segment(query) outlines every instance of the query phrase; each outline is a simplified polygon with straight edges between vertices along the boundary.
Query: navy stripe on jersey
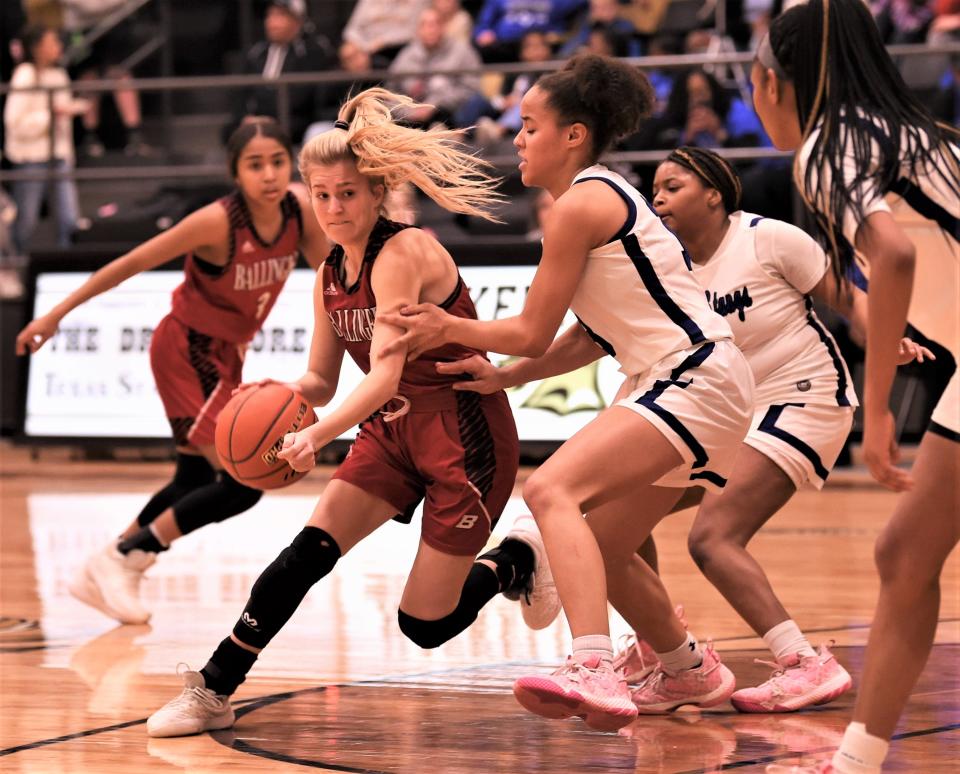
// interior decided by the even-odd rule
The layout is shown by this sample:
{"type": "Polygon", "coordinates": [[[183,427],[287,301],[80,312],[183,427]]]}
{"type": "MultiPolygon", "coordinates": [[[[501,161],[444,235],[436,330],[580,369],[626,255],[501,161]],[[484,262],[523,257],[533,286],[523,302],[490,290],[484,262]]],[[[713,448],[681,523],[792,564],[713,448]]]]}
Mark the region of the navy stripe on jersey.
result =
{"type": "Polygon", "coordinates": [[[575,182],[580,183],[593,180],[600,181],[610,186],[614,191],[618,193],[626,205],[628,210],[628,215],[626,221],[618,232],[609,240],[607,244],[613,243],[622,239],[633,229],[637,218],[637,209],[633,200],[615,183],[611,180],[607,178],[595,176],[581,178],[575,182]]]}
{"type": "Polygon", "coordinates": [[[913,182],[905,178],[901,178],[892,185],[890,190],[898,194],[919,214],[928,219],[936,222],[941,228],[955,239],[960,241],[960,219],[952,215],[943,207],[930,198],[913,182]]]}
{"type": "Polygon", "coordinates": [[[802,408],[806,404],[800,403],[788,403],[771,405],[758,427],[759,431],[772,435],[796,449],[810,461],[816,474],[821,480],[825,481],[829,474],[816,451],[802,440],[783,429],[776,427],[776,422],[783,412],[785,408],[789,406],[802,408]]]}
{"type": "Polygon", "coordinates": [[[960,443],[960,433],[954,431],[938,423],[931,421],[928,427],[928,431],[954,442],[960,443]]]}
{"type": "Polygon", "coordinates": [[[720,487],[724,487],[727,483],[727,479],[711,471],[701,471],[690,475],[690,480],[694,480],[701,479],[709,481],[720,487]]]}
{"type": "Polygon", "coordinates": [[[669,295],[663,286],[651,262],[643,251],[635,234],[630,234],[621,240],[627,254],[637,270],[649,294],[665,314],[685,331],[692,344],[699,344],[706,341],[706,337],[695,321],[686,314],[669,295]]]}
{"type": "Polygon", "coordinates": [[[837,350],[835,342],[829,334],[822,326],[813,314],[813,307],[811,298],[807,296],[805,301],[807,312],[807,323],[815,331],[827,350],[837,374],[837,385],[836,398],[838,406],[849,406],[850,402],[846,394],[848,386],[844,364],[837,350]]]}
{"type": "Polygon", "coordinates": [[[481,494],[481,499],[485,501],[493,485],[496,471],[496,458],[493,439],[482,404],[482,396],[478,393],[459,390],[456,394],[457,406],[457,414],[461,445],[464,449],[464,468],[467,478],[481,494]]]}
{"type": "Polygon", "coordinates": [[[758,224],[758,223],[764,219],[766,219],[762,216],[759,216],[752,219],[749,225],[750,228],[755,228],[758,224]]]}
{"type": "Polygon", "coordinates": [[[593,331],[580,317],[575,315],[580,325],[592,340],[608,355],[615,358],[616,356],[616,352],[613,346],[608,342],[593,331]]]}
{"type": "Polygon", "coordinates": [[[670,380],[656,380],[652,388],[638,398],[635,402],[647,408],[664,421],[684,442],[694,455],[693,469],[705,467],[709,459],[707,452],[692,433],[670,412],[655,402],[669,386],[675,386],[684,389],[691,383],[679,381],[680,376],[689,369],[699,367],[715,349],[715,342],[709,342],[690,355],[671,371],[670,380]]]}

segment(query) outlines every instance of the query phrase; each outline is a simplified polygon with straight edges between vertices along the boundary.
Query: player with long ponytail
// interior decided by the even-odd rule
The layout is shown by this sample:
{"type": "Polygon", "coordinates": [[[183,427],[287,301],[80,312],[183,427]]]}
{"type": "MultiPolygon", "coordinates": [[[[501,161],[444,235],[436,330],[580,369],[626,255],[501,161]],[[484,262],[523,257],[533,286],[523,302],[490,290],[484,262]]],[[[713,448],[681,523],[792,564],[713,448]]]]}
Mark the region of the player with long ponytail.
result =
{"type": "MultiPolygon", "coordinates": [[[[931,650],[939,612],[939,579],[944,562],[960,538],[960,378],[955,373],[937,406],[911,472],[898,468],[894,423],[888,404],[896,365],[897,347],[907,321],[956,355],[960,352],[960,318],[957,310],[960,244],[960,131],[936,121],[903,81],[884,48],[870,13],[860,0],[812,0],[777,17],[759,48],[752,72],[757,112],[778,149],[796,150],[795,179],[838,277],[848,274],[855,260],[869,277],[866,372],[864,390],[864,456],[874,477],[886,487],[903,493],[875,548],[881,588],[853,719],[838,752],[815,771],[872,774],[881,770],[895,726],[931,650]]],[[[771,766],[770,771],[798,770],[771,766]]]]}

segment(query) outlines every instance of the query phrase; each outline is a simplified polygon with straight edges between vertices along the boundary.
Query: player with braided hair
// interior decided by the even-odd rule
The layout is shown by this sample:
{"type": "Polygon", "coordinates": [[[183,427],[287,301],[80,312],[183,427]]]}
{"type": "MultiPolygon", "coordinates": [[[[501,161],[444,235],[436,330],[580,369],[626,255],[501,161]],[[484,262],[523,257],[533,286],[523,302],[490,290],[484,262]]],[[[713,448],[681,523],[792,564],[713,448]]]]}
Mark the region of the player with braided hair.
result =
{"type": "Polygon", "coordinates": [[[960,292],[960,129],[937,122],[904,82],[883,45],[870,12],[860,0],[813,0],[795,7],[775,19],[760,46],[751,72],[756,110],[776,147],[796,151],[794,177],[838,277],[845,277],[855,259],[869,279],[863,449],[870,471],[881,484],[903,493],[875,548],[881,586],[854,715],[838,752],[817,771],[870,774],[880,771],[899,717],[930,653],[938,621],[942,566],[960,538],[960,374],[955,373],[935,409],[910,473],[897,467],[898,453],[889,401],[897,359],[898,343],[907,321],[956,356],[960,355],[960,321],[956,305],[960,292]]]}

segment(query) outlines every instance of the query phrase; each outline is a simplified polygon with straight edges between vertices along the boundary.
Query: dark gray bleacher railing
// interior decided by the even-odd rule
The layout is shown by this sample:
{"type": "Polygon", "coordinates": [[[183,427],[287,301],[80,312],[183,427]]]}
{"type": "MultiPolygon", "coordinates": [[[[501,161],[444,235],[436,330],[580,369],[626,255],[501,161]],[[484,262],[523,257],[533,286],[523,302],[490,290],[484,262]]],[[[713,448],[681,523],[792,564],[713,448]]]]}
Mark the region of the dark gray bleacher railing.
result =
{"type": "MultiPolygon", "coordinates": [[[[174,91],[238,89],[254,86],[278,89],[278,109],[280,122],[289,127],[289,89],[293,86],[308,84],[340,84],[363,80],[387,81],[409,76],[431,76],[433,71],[411,70],[397,71],[373,70],[360,74],[334,70],[311,73],[286,74],[274,79],[265,79],[259,75],[189,76],[117,80],[107,79],[83,81],[82,92],[111,92],[120,86],[131,89],[169,93],[174,91]]],[[[42,171],[0,171],[0,181],[48,179],[103,180],[120,179],[223,178],[224,166],[217,164],[185,164],[86,168],[76,168],[62,173],[52,169],[42,171]]],[[[638,57],[624,60],[648,69],[681,69],[702,65],[751,64],[755,55],[749,52],[638,57]]],[[[452,71],[448,74],[523,73],[548,71],[562,67],[566,60],[531,64],[523,63],[491,64],[476,68],[452,71]]],[[[960,42],[935,45],[919,44],[888,46],[889,53],[896,58],[941,55],[960,55],[960,42]]],[[[745,160],[783,157],[791,154],[768,148],[722,148],[717,151],[728,158],[745,160]]],[[[665,150],[612,153],[605,157],[608,161],[633,163],[656,162],[663,158],[665,150]]],[[[490,156],[491,164],[508,167],[516,162],[515,156],[490,156]]],[[[55,87],[34,87],[20,91],[47,91],[52,109],[52,97],[55,87]]],[[[16,91],[5,83],[0,85],[0,94],[16,91]]]]}

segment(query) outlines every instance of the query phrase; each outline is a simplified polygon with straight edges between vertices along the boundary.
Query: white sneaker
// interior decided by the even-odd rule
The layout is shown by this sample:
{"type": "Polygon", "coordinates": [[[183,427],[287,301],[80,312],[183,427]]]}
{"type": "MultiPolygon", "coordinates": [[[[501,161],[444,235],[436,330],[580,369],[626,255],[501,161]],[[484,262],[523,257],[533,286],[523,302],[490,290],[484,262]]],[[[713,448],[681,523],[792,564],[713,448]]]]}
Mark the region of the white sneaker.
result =
{"type": "Polygon", "coordinates": [[[235,715],[228,696],[219,696],[205,686],[204,678],[199,672],[188,670],[180,671],[182,664],[178,666],[178,675],[183,678],[184,688],[180,695],[169,702],[147,719],[147,730],[150,737],[171,737],[193,735],[209,730],[227,729],[235,723],[235,715]]]}
{"type": "Polygon", "coordinates": [[[118,551],[115,544],[111,543],[102,551],[90,557],[77,579],[69,587],[70,593],[81,601],[94,607],[122,623],[129,624],[143,624],[150,619],[151,613],[142,606],[139,600],[139,590],[144,571],[155,563],[156,558],[154,554],[134,549],[125,555],[118,551]]]}
{"type": "Polygon", "coordinates": [[[513,527],[505,538],[521,541],[532,549],[535,561],[533,573],[527,583],[526,589],[510,589],[503,593],[507,598],[520,601],[523,619],[529,628],[537,630],[545,628],[555,620],[561,610],[561,605],[541,535],[534,519],[531,515],[517,517],[513,527]]]}

